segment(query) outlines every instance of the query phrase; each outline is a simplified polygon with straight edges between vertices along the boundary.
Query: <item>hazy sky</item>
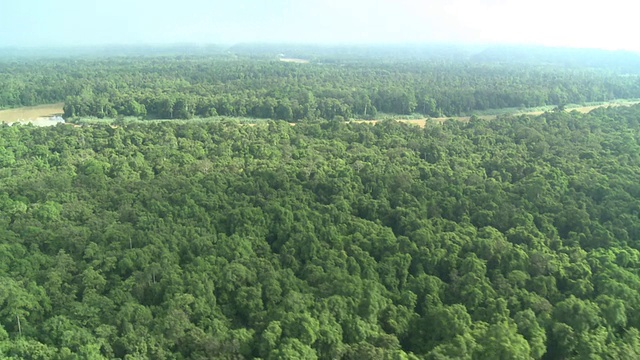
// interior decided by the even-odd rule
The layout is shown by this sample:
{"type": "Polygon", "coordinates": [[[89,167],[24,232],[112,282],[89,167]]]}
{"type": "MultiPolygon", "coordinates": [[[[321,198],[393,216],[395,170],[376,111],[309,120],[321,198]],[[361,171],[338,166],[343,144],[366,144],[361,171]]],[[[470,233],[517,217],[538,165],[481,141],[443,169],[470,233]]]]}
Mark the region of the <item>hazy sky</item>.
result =
{"type": "Polygon", "coordinates": [[[610,0],[606,1],[582,0],[309,0],[182,0],[178,1],[156,0],[0,0],[0,46],[52,46],[148,43],[152,44],[181,42],[198,43],[268,42],[331,43],[459,42],[472,43],[516,43],[640,50],[637,20],[638,6],[632,0],[610,0]]]}

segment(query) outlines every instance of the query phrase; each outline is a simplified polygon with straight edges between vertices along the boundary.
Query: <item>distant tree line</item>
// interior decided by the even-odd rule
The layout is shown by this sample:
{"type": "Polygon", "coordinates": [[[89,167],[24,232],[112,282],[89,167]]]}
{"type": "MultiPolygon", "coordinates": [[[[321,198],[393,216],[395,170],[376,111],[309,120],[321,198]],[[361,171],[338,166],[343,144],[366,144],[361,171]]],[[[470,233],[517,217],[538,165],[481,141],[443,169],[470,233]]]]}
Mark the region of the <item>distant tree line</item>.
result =
{"type": "Polygon", "coordinates": [[[264,60],[235,59],[220,57],[169,57],[57,60],[36,60],[0,63],[0,107],[24,106],[65,101],[65,117],[104,117],[131,116],[167,119],[216,116],[251,117],[294,121],[317,118],[373,118],[380,112],[392,114],[420,114],[433,117],[458,115],[489,109],[513,107],[533,107],[640,97],[640,80],[634,76],[618,76],[603,70],[569,69],[550,66],[514,65],[495,63],[486,64],[437,61],[412,61],[388,63],[382,61],[336,62],[329,64],[293,64],[264,60]]]}

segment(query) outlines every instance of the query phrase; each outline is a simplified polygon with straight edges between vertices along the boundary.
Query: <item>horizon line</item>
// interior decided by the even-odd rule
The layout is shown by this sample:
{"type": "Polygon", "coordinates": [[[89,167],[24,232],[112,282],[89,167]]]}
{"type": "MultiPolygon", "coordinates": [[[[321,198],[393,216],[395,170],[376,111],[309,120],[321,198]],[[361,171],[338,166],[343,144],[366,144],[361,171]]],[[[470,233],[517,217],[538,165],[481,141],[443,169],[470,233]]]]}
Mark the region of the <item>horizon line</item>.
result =
{"type": "Polygon", "coordinates": [[[83,44],[61,44],[39,45],[0,45],[0,50],[47,50],[70,49],[98,49],[121,48],[173,48],[183,46],[198,48],[215,47],[225,47],[230,48],[241,45],[256,46],[298,46],[322,48],[352,48],[375,47],[394,47],[398,46],[413,47],[440,46],[447,46],[463,48],[473,48],[484,47],[488,48],[499,47],[543,49],[597,50],[607,52],[623,52],[640,54],[640,50],[620,48],[616,49],[607,48],[561,45],[548,45],[536,43],[480,42],[425,41],[387,42],[299,42],[277,41],[249,41],[227,42],[209,42],[181,41],[179,42],[109,43],[83,44]]]}

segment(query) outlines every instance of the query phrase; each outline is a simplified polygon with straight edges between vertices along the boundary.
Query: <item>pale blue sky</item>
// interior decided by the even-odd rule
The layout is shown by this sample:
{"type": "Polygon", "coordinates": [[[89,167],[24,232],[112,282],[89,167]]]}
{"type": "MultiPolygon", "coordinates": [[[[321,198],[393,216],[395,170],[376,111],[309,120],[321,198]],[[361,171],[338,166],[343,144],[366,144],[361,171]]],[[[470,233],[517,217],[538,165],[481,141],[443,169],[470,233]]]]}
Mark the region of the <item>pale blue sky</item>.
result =
{"type": "Polygon", "coordinates": [[[0,0],[0,46],[53,46],[127,44],[271,42],[320,43],[385,43],[418,42],[507,43],[516,43],[640,50],[636,16],[639,10],[633,1],[623,0],[596,1],[562,0],[278,0],[182,0],[178,1],[156,0],[0,0]]]}

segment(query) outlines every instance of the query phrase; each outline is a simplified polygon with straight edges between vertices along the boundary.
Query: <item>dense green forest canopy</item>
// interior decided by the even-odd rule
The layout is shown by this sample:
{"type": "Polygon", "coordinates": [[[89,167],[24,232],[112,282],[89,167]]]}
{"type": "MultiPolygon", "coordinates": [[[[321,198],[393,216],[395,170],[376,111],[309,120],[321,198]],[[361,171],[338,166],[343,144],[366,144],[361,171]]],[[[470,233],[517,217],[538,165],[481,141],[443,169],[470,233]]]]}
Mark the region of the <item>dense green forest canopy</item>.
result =
{"type": "MultiPolygon", "coordinates": [[[[373,125],[326,121],[303,121],[295,126],[273,121],[250,126],[229,122],[140,122],[119,126],[50,127],[0,126],[0,358],[11,359],[640,359],[640,106],[626,108],[599,109],[588,114],[556,112],[534,117],[504,117],[494,121],[450,122],[419,128],[388,121],[373,125]]],[[[80,63],[77,74],[87,73],[80,63]]]]}
{"type": "MultiPolygon", "coordinates": [[[[232,53],[220,53],[219,48],[193,50],[184,55],[164,55],[105,57],[87,57],[16,59],[9,57],[0,60],[0,108],[65,102],[65,118],[92,116],[114,118],[125,116],[166,119],[221,116],[263,118],[290,121],[320,118],[326,119],[373,118],[379,113],[407,115],[415,113],[431,117],[462,115],[489,109],[524,108],[572,103],[603,102],[615,99],[640,97],[640,76],[617,71],[615,67],[566,66],[542,61],[535,64],[509,60],[506,56],[481,53],[473,57],[457,58],[446,54],[459,54],[454,50],[438,49],[416,55],[398,59],[366,48],[353,50],[360,57],[338,56],[321,52],[308,64],[281,62],[271,48],[247,47],[257,53],[253,55],[238,45],[232,53]]],[[[305,54],[304,48],[296,53],[305,54]]]]}

